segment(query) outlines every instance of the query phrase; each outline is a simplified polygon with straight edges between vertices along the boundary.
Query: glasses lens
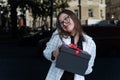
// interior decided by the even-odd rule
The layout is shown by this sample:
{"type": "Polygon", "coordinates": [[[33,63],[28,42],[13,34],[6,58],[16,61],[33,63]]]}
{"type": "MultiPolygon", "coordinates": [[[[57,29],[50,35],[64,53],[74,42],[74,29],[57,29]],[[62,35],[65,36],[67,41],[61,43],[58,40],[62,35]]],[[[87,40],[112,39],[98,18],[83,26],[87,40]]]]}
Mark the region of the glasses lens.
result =
{"type": "Polygon", "coordinates": [[[62,28],[64,24],[64,21],[60,22],[59,23],[62,28]]]}
{"type": "Polygon", "coordinates": [[[59,24],[62,28],[65,22],[65,24],[66,24],[70,22],[70,17],[68,16],[66,17],[65,17],[63,21],[59,22],[59,24]]]}
{"type": "Polygon", "coordinates": [[[57,23],[58,27],[62,27],[64,25],[60,22],[57,23]]]}
{"type": "Polygon", "coordinates": [[[69,23],[70,21],[70,17],[68,16],[64,19],[64,23],[69,23]]]}

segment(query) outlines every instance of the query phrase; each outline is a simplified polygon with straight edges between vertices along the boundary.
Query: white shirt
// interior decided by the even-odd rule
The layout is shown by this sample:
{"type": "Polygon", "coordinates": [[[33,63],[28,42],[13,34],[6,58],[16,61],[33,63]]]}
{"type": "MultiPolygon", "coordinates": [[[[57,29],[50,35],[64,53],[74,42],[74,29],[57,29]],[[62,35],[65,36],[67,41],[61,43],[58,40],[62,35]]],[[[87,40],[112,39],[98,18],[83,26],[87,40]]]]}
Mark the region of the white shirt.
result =
{"type": "MultiPolygon", "coordinates": [[[[64,71],[65,70],[60,69],[56,67],[55,66],[56,62],[55,64],[55,61],[51,60],[52,52],[53,51],[59,47],[61,44],[62,46],[62,42],[58,34],[58,33],[57,29],[53,34],[50,40],[47,42],[45,50],[43,51],[43,55],[44,55],[46,59],[50,60],[52,63],[49,70],[45,80],[60,80],[60,78],[61,78],[64,71]]],[[[86,40],[82,42],[83,48],[83,50],[88,52],[91,56],[91,58],[88,64],[88,67],[85,73],[86,75],[92,72],[92,68],[94,64],[94,62],[96,55],[96,47],[95,43],[91,37],[85,34],[83,34],[83,36],[85,39],[86,40]]],[[[76,74],[74,74],[74,80],[85,80],[84,76],[76,74]]],[[[63,38],[63,41],[66,43],[64,44],[68,44],[68,46],[71,42],[71,38],[69,37],[67,38],[63,38]]]]}

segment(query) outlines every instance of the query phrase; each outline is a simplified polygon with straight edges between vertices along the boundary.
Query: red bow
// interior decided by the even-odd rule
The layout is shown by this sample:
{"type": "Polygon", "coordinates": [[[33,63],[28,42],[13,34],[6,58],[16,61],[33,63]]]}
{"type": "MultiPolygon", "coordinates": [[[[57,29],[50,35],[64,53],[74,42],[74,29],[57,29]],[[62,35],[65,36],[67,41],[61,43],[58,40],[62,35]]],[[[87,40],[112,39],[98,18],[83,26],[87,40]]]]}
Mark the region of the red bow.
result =
{"type": "Polygon", "coordinates": [[[78,45],[72,44],[67,45],[70,47],[68,48],[71,48],[75,50],[76,50],[75,55],[76,56],[78,56],[79,52],[83,51],[81,49],[76,46],[78,45]]]}

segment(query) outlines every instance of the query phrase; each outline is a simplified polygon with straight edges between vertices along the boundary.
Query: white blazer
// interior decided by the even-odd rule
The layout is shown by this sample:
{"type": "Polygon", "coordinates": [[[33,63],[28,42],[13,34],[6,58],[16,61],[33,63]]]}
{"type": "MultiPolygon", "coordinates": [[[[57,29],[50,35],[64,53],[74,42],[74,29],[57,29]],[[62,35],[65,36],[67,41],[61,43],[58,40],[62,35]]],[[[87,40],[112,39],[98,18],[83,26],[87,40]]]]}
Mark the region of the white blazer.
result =
{"type": "MultiPolygon", "coordinates": [[[[62,45],[62,42],[58,34],[58,33],[57,29],[53,34],[50,40],[47,42],[45,50],[43,52],[44,57],[52,62],[52,63],[49,70],[45,80],[60,80],[61,77],[64,71],[65,70],[60,69],[56,67],[55,68],[55,64],[56,64],[54,60],[51,60],[52,53],[51,55],[52,51],[53,51],[61,45],[62,45]]],[[[89,36],[85,34],[83,34],[83,36],[85,39],[86,40],[82,42],[83,48],[83,50],[88,52],[91,56],[91,58],[89,62],[88,67],[85,73],[86,75],[92,72],[92,67],[93,67],[96,55],[96,47],[95,43],[90,36],[89,36]]],[[[76,74],[74,74],[74,80],[85,80],[84,76],[76,74]]],[[[67,38],[63,38],[63,41],[67,44],[69,45],[71,42],[71,38],[69,37],[67,38]]]]}

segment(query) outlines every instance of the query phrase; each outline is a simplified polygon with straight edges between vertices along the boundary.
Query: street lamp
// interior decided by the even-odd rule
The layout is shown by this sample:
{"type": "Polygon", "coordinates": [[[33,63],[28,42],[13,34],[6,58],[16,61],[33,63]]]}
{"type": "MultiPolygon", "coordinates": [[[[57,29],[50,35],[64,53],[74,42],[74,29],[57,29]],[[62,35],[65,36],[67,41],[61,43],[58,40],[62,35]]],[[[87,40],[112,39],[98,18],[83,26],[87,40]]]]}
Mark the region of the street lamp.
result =
{"type": "Polygon", "coordinates": [[[111,15],[111,19],[114,19],[114,15],[111,15]]]}
{"type": "Polygon", "coordinates": [[[114,21],[115,17],[113,13],[111,16],[111,23],[114,24],[114,21]]]}
{"type": "Polygon", "coordinates": [[[81,4],[80,6],[81,0],[78,0],[78,4],[79,10],[79,19],[81,19],[81,4]]]}
{"type": "Polygon", "coordinates": [[[50,15],[50,30],[52,30],[53,22],[53,2],[55,1],[51,0],[50,4],[51,4],[50,10],[51,8],[50,15]]]}

